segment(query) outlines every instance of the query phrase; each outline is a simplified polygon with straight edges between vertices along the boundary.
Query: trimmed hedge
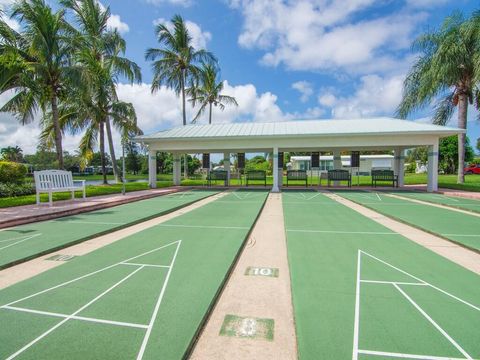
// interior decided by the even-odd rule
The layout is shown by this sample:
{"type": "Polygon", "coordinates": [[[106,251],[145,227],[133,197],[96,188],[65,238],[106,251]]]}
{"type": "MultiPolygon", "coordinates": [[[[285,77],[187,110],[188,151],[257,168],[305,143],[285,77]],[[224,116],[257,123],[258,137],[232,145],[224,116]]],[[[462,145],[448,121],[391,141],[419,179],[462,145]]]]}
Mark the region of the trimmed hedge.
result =
{"type": "Polygon", "coordinates": [[[0,184],[23,184],[24,180],[27,173],[27,169],[25,165],[18,163],[6,161],[0,161],[0,184]]]}
{"type": "Polygon", "coordinates": [[[35,193],[35,188],[33,184],[31,183],[18,184],[10,183],[0,183],[0,198],[9,197],[13,197],[36,194],[35,193]]]}

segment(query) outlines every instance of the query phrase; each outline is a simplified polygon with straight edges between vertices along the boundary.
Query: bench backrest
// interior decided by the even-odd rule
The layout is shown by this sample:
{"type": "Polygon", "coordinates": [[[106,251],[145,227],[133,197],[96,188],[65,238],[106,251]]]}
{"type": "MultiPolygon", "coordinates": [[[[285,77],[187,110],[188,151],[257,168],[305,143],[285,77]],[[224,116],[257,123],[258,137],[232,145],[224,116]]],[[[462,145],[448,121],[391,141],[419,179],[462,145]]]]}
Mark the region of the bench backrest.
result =
{"type": "Polygon", "coordinates": [[[394,171],[390,170],[372,170],[371,173],[372,179],[375,180],[393,180],[395,177],[394,171]]]}
{"type": "Polygon", "coordinates": [[[291,170],[287,171],[287,179],[290,180],[306,180],[307,178],[307,172],[304,170],[291,170]]]}
{"type": "Polygon", "coordinates": [[[214,170],[210,171],[209,175],[208,175],[211,180],[226,180],[228,172],[224,170],[214,170]]]}
{"type": "Polygon", "coordinates": [[[45,170],[43,171],[35,171],[34,173],[35,185],[37,189],[42,190],[47,190],[53,188],[69,188],[73,187],[73,177],[71,171],[57,170],[45,170]]]}
{"type": "Polygon", "coordinates": [[[262,170],[252,170],[247,172],[247,179],[252,180],[265,180],[266,178],[266,171],[262,170]]]}
{"type": "Polygon", "coordinates": [[[334,169],[336,170],[328,170],[328,179],[331,180],[349,180],[350,178],[350,174],[348,170],[334,169]]]}

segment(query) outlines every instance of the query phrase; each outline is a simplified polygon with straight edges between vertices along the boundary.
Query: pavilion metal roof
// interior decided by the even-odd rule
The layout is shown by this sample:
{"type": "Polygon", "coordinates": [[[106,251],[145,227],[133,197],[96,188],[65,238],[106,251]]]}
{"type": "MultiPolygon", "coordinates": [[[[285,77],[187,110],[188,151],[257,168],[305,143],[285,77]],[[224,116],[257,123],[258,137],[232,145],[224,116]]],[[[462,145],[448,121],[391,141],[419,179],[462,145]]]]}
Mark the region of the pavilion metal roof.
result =
{"type": "Polygon", "coordinates": [[[446,136],[466,132],[461,129],[411,121],[388,118],[372,118],[368,119],[344,120],[310,120],[260,123],[258,122],[226,123],[207,125],[191,125],[181,126],[148,135],[136,137],[136,140],[148,142],[148,140],[202,139],[237,137],[279,137],[324,136],[355,135],[412,134],[434,134],[446,136]]]}

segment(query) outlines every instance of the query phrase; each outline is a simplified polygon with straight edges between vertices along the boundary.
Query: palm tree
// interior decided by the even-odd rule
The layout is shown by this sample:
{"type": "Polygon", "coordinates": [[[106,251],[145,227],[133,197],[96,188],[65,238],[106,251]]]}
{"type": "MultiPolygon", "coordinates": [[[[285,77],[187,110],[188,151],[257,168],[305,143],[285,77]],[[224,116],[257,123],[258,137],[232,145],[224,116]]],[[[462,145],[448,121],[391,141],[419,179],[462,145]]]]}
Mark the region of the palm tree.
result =
{"type": "MultiPolygon", "coordinates": [[[[195,49],[192,45],[192,39],[183,19],[180,15],[176,15],[171,19],[172,29],[166,24],[158,24],[155,30],[156,36],[161,48],[149,48],[146,52],[145,59],[151,61],[154,74],[151,89],[153,94],[164,85],[171,89],[175,90],[177,95],[181,95],[182,101],[183,126],[187,125],[186,114],[186,92],[187,84],[193,85],[195,81],[199,78],[200,70],[198,65],[201,61],[207,63],[216,61],[215,57],[209,52],[203,49],[195,49]]],[[[187,162],[185,156],[185,168],[184,166],[185,178],[187,175],[187,162]]]]}
{"type": "MultiPolygon", "coordinates": [[[[441,125],[448,123],[458,105],[458,127],[466,130],[468,105],[474,103],[478,108],[480,104],[480,93],[475,84],[480,78],[480,60],[478,27],[480,15],[476,14],[472,20],[466,22],[460,14],[456,13],[446,19],[439,30],[422,35],[414,42],[413,49],[420,52],[420,56],[411,69],[404,83],[403,98],[397,110],[398,117],[405,118],[411,113],[431,104],[433,100],[438,100],[434,110],[433,123],[441,125]]],[[[464,163],[466,134],[458,134],[458,183],[464,183],[464,163]]]]}
{"type": "MultiPolygon", "coordinates": [[[[96,115],[101,115],[97,122],[100,139],[100,151],[104,160],[104,133],[106,129],[114,176],[118,183],[119,173],[114,148],[111,120],[112,119],[116,128],[121,129],[125,126],[116,121],[111,110],[121,107],[126,115],[130,110],[125,103],[119,102],[116,91],[116,87],[119,77],[125,78],[131,83],[141,81],[141,73],[138,65],[123,56],[126,50],[126,43],[117,31],[108,31],[107,22],[111,15],[108,7],[104,8],[95,0],[61,0],[62,4],[74,12],[80,31],[77,42],[80,49],[76,54],[76,58],[85,68],[85,79],[90,85],[92,94],[97,108],[96,115]]],[[[136,117],[133,109],[133,114],[130,113],[129,119],[134,119],[136,128],[136,117]]],[[[103,166],[104,179],[106,179],[105,166],[103,166]]],[[[131,126],[129,120],[127,127],[131,126]]]]}
{"type": "Polygon", "coordinates": [[[23,150],[18,146],[11,146],[4,148],[0,149],[1,160],[2,159],[7,161],[16,162],[22,162],[23,160],[23,150]]]}
{"type": "Polygon", "coordinates": [[[221,94],[224,87],[224,82],[219,79],[218,70],[216,65],[207,63],[202,66],[200,73],[199,81],[200,85],[188,89],[188,93],[192,96],[190,100],[194,107],[198,101],[200,104],[200,108],[192,122],[195,123],[199,117],[203,114],[208,106],[209,110],[209,124],[212,124],[212,106],[219,107],[222,112],[225,109],[226,105],[232,105],[239,106],[235,98],[230,96],[221,94]]]}
{"type": "Polygon", "coordinates": [[[22,31],[19,33],[10,28],[4,21],[0,21],[0,61],[4,66],[0,66],[0,92],[14,91],[15,95],[2,107],[0,111],[14,113],[21,123],[25,124],[33,122],[35,115],[40,108],[45,116],[46,112],[51,111],[55,135],[55,145],[59,168],[63,169],[62,135],[59,122],[58,105],[68,97],[68,89],[78,83],[78,70],[71,62],[71,56],[73,51],[72,44],[69,40],[72,29],[65,20],[63,9],[54,13],[44,0],[19,0],[13,4],[11,16],[18,19],[22,26],[22,31]]]}

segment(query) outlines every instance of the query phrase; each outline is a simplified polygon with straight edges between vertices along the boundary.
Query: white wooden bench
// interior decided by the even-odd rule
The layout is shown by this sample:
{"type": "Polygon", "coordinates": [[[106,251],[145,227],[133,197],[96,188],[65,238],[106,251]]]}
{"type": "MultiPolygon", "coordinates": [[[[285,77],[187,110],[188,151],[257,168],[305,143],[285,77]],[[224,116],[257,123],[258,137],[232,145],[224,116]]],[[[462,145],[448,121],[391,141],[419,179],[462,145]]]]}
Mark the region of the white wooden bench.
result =
{"type": "Polygon", "coordinates": [[[43,171],[35,171],[34,175],[36,190],[36,199],[37,205],[40,204],[40,193],[49,193],[49,205],[52,206],[53,204],[52,194],[55,192],[65,192],[70,191],[72,195],[72,199],[75,199],[75,191],[83,190],[83,199],[86,198],[85,180],[73,180],[72,172],[60,170],[45,170],[43,171]],[[81,184],[76,186],[75,183],[79,183],[81,184]]]}

